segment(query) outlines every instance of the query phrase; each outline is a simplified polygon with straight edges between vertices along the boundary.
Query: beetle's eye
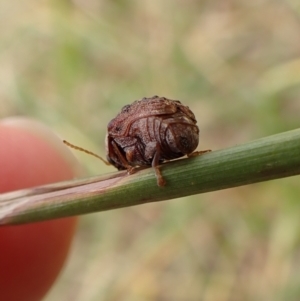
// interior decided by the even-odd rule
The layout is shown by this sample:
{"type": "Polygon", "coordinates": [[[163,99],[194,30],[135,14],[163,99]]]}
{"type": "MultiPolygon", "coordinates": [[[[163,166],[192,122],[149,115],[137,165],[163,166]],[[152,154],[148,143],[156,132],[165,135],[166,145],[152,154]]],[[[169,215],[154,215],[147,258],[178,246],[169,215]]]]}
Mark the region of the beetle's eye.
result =
{"type": "Polygon", "coordinates": [[[190,144],[190,141],[184,136],[180,136],[179,139],[180,149],[188,149],[190,144]]]}

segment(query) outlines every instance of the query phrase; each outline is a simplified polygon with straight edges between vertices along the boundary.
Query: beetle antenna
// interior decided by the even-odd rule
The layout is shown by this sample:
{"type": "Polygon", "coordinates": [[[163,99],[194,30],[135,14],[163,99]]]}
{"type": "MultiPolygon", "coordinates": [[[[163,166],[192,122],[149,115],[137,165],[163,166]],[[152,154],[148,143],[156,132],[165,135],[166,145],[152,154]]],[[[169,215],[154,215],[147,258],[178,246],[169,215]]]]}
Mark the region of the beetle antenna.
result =
{"type": "Polygon", "coordinates": [[[101,160],[107,165],[111,165],[111,164],[98,155],[90,151],[78,146],[74,145],[69,142],[65,140],[63,140],[63,143],[72,148],[86,153],[95,157],[101,160]]]}

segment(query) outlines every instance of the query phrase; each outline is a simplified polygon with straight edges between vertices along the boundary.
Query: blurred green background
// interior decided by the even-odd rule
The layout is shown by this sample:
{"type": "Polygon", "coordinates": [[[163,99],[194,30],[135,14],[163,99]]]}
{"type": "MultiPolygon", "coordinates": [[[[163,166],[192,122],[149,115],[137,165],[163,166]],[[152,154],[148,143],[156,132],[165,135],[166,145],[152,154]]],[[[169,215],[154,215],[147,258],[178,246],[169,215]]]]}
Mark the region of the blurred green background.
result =
{"type": "MultiPolygon", "coordinates": [[[[201,132],[199,149],[219,149],[295,128],[300,127],[300,5],[298,0],[259,0],[161,1],[157,0],[135,1],[76,0],[72,1],[20,1],[0,1],[0,117],[23,115],[38,119],[53,128],[61,137],[105,156],[104,141],[107,123],[120,111],[121,107],[145,96],[158,95],[180,100],[195,112],[201,132]]],[[[163,202],[89,215],[82,217],[69,260],[63,273],[45,300],[99,301],[138,300],[184,301],[263,300],[300,300],[300,198],[299,177],[285,179],[163,202]]],[[[91,176],[115,170],[82,153],[75,153],[91,176]]]]}

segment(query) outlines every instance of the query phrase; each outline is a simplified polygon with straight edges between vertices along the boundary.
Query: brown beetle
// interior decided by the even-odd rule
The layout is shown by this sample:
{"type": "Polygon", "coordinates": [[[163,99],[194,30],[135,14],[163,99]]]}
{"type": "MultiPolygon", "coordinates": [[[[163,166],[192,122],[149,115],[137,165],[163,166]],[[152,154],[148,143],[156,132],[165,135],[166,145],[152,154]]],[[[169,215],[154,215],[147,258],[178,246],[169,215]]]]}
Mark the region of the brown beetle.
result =
{"type": "MultiPolygon", "coordinates": [[[[158,185],[163,187],[166,183],[162,176],[158,166],[166,160],[176,159],[186,155],[191,155],[198,145],[199,139],[199,129],[194,115],[188,107],[183,105],[177,100],[171,100],[164,97],[154,96],[150,98],[143,98],[123,107],[120,113],[113,119],[109,123],[107,128],[106,145],[107,160],[119,170],[123,170],[127,169],[128,173],[133,173],[135,168],[141,166],[152,166],[155,170],[158,185]]],[[[106,162],[100,157],[88,151],[64,141],[68,145],[74,148],[84,151],[97,157],[106,162]]]]}
{"type": "Polygon", "coordinates": [[[136,166],[152,166],[155,170],[157,181],[159,186],[164,186],[165,182],[158,167],[158,165],[167,160],[175,159],[192,153],[198,145],[199,139],[199,129],[194,115],[188,107],[183,105],[177,100],[171,100],[164,97],[154,96],[150,98],[143,98],[123,107],[120,113],[108,124],[106,140],[106,144],[107,160],[113,165],[120,170],[126,169],[131,174],[136,166]]]}

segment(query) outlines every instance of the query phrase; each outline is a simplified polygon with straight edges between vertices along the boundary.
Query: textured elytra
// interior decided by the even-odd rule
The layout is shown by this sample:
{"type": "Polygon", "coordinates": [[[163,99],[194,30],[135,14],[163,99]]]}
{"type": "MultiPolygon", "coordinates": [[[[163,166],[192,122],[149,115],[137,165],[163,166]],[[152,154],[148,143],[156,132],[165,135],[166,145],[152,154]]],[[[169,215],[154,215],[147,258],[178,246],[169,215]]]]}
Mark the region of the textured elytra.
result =
{"type": "Polygon", "coordinates": [[[194,115],[188,107],[183,105],[180,101],[168,99],[164,97],[154,96],[150,98],[145,98],[136,101],[129,105],[124,106],[119,114],[109,122],[107,130],[106,142],[107,160],[113,165],[120,170],[128,169],[129,174],[133,172],[135,167],[142,166],[150,166],[154,167],[159,187],[165,185],[165,181],[160,172],[158,165],[167,160],[175,159],[190,154],[197,148],[199,140],[199,129],[194,115]]]}

